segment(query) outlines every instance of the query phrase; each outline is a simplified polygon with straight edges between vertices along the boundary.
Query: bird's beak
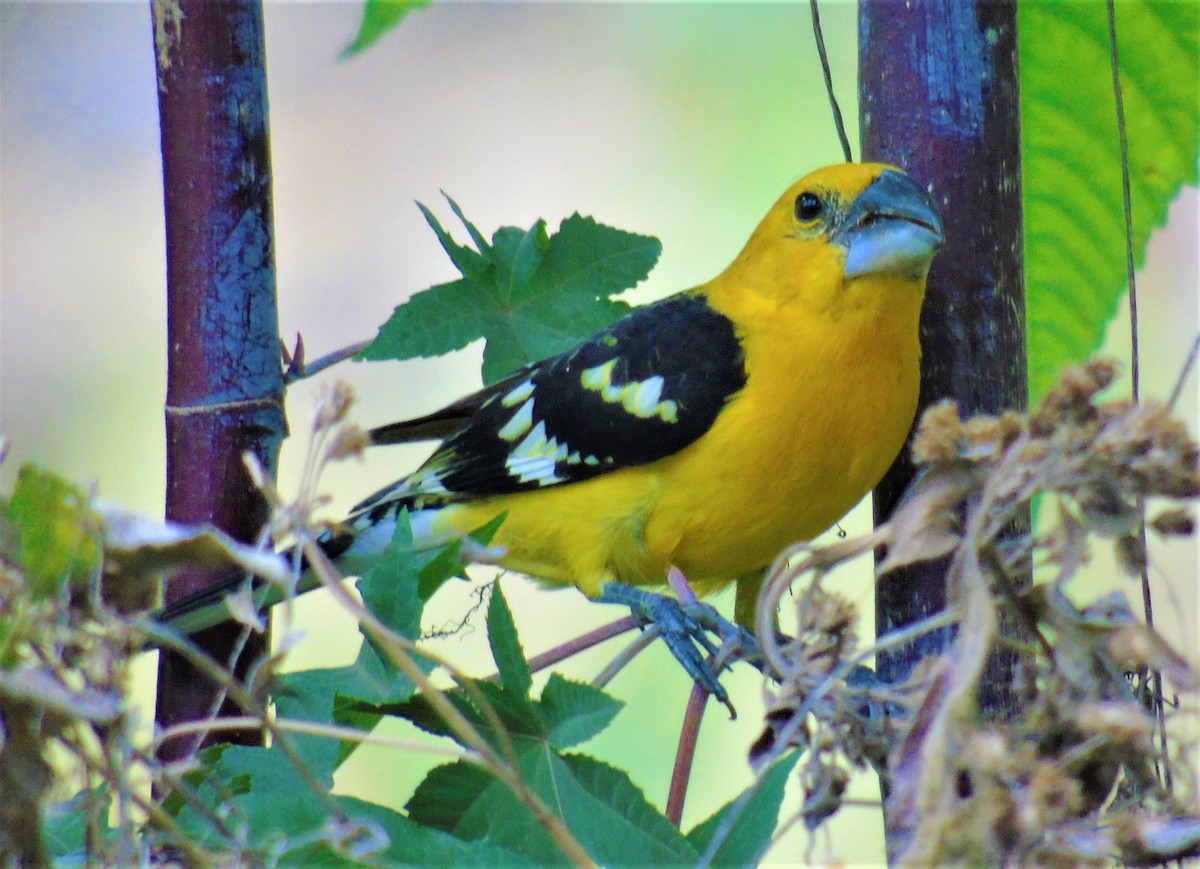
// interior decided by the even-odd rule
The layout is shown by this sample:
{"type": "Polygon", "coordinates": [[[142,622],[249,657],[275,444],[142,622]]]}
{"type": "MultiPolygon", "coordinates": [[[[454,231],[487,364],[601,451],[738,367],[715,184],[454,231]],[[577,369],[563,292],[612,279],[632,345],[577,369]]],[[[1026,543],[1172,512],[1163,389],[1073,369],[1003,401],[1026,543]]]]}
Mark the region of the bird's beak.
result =
{"type": "Polygon", "coordinates": [[[944,240],[941,219],[926,190],[907,175],[894,170],[885,170],[854,202],[841,226],[832,237],[847,249],[845,275],[848,279],[870,274],[889,273],[924,280],[933,256],[944,240]]]}

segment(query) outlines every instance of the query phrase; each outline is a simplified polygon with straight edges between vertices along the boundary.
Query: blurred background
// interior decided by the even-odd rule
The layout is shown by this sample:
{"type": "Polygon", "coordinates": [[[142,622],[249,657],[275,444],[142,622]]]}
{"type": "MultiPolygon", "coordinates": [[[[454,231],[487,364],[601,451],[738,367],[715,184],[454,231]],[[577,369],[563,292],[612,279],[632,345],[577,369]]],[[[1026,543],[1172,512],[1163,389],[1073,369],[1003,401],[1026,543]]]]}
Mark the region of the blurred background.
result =
{"type": "MultiPolygon", "coordinates": [[[[336,59],[357,30],[360,3],[266,4],[266,23],[280,324],[285,341],[303,335],[309,359],[368,337],[409,294],[457,276],[413,202],[424,202],[461,238],[440,191],[453,196],[484,233],[545,218],[552,230],[574,211],[663,240],[661,263],[629,300],[648,301],[704,281],[724,268],[781,190],[813,167],[841,160],[805,4],[442,4],[414,13],[367,53],[346,62],[336,59]]],[[[11,442],[0,485],[7,492],[21,462],[38,461],[130,509],[161,517],[164,488],[165,272],[161,176],[150,15],[147,3],[6,3],[0,11],[0,430],[11,442]]],[[[312,397],[321,380],[345,379],[358,390],[355,416],[365,427],[425,413],[479,386],[479,344],[455,356],[407,363],[344,364],[288,392],[293,438],[284,445],[279,481],[285,493],[294,488],[303,459],[312,397]]],[[[1167,396],[1197,328],[1197,197],[1193,188],[1175,202],[1167,228],[1155,236],[1141,281],[1145,395],[1167,396]]],[[[663,805],[689,684],[665,652],[654,648],[619,676],[610,689],[629,704],[612,727],[583,749],[628,771],[655,804],[663,805]]],[[[760,728],[762,679],[744,667],[730,680],[738,721],[714,707],[705,723],[683,828],[699,822],[751,781],[745,753],[760,728]]],[[[527,652],[532,655],[621,614],[570,591],[546,592],[515,575],[502,580],[527,652]]],[[[436,758],[364,747],[339,772],[337,790],[399,807],[436,758]]],[[[773,855],[789,863],[810,844],[813,861],[878,862],[882,854],[878,810],[850,807],[812,844],[801,832],[773,855]]],[[[1155,555],[1163,624],[1187,650],[1196,649],[1195,544],[1187,540],[1155,555]]],[[[331,470],[324,479],[335,519],[360,498],[414,468],[428,450],[392,446],[331,470]]],[[[314,594],[298,609],[308,639],[293,652],[294,667],[335,666],[352,660],[359,640],[353,624],[314,594]]],[[[856,7],[850,2],[825,2],[822,17],[836,87],[855,144],[856,7]]],[[[480,613],[439,649],[480,676],[490,672],[480,613]]],[[[439,596],[427,615],[430,629],[458,623],[474,599],[465,583],[439,596]]],[[[871,636],[871,579],[865,568],[839,586],[863,606],[865,635],[871,636]]],[[[562,668],[575,678],[591,679],[616,650],[610,643],[562,668]]],[[[147,661],[139,691],[149,721],[153,661],[147,661]]],[[[852,534],[868,529],[870,512],[859,509],[842,524],[852,534]]],[[[1126,356],[1127,326],[1110,329],[1109,349],[1126,356]]],[[[879,799],[872,777],[856,782],[854,798],[879,799]]],[[[1185,394],[1185,411],[1195,420],[1195,376],[1185,394]]],[[[387,733],[411,737],[399,724],[384,724],[387,733]]]]}

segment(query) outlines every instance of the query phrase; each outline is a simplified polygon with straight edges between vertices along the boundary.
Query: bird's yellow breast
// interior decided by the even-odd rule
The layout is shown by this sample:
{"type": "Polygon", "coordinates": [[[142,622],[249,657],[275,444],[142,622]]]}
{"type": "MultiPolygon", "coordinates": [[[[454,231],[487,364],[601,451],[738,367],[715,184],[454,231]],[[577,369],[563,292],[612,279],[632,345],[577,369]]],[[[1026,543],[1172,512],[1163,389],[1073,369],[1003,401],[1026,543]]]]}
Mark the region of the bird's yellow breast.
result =
{"type": "Polygon", "coordinates": [[[669,566],[678,566],[697,588],[706,592],[766,567],[790,543],[811,538],[834,523],[876,484],[901,448],[915,412],[919,377],[918,321],[922,284],[892,277],[870,277],[842,285],[829,304],[813,305],[811,299],[776,302],[744,293],[723,293],[717,281],[709,289],[709,303],[739,323],[747,371],[747,385],[732,398],[706,435],[671,457],[575,483],[455,505],[439,518],[460,532],[479,526],[505,509],[508,514],[493,543],[507,550],[502,564],[547,581],[574,584],[592,596],[611,578],[634,584],[662,584],[669,566]]]}

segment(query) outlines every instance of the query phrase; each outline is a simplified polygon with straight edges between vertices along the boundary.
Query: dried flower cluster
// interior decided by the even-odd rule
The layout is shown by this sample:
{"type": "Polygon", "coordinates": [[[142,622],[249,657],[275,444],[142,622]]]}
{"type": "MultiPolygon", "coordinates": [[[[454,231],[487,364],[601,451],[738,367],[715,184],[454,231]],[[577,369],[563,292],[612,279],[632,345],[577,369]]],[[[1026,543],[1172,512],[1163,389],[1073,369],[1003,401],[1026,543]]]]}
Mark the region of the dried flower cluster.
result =
{"type": "Polygon", "coordinates": [[[765,608],[775,605],[792,582],[811,573],[813,582],[796,604],[803,635],[790,643],[764,642],[764,652],[781,684],[769,699],[766,729],[752,755],[762,763],[794,744],[807,748],[805,821],[812,827],[836,810],[844,776],[840,763],[885,762],[891,859],[902,865],[1108,865],[1115,859],[1141,866],[1200,854],[1200,825],[1194,747],[1178,735],[1195,726],[1196,669],[1133,613],[1119,593],[1079,608],[1066,591],[1096,539],[1111,542],[1118,563],[1135,574],[1146,564],[1142,510],[1149,499],[1173,501],[1148,524],[1158,534],[1191,534],[1193,520],[1181,503],[1200,496],[1198,449],[1182,424],[1159,404],[1096,400],[1117,374],[1115,364],[1100,360],[1070,372],[1035,412],[962,420],[953,405],[934,406],[923,418],[912,451],[923,472],[889,522],[864,539],[807,551],[800,564],[776,573],[765,595],[765,608]],[[909,629],[906,634],[957,624],[956,638],[945,654],[926,659],[903,686],[872,685],[858,666],[872,650],[857,649],[848,605],[820,589],[820,578],[833,567],[886,546],[880,574],[914,562],[946,557],[950,613],[909,629]],[[987,660],[1001,641],[1020,648],[1016,696],[1027,698],[1008,720],[987,720],[976,701],[987,660]],[[1048,535],[1021,531],[1035,498],[1053,523],[1048,535]],[[1018,626],[1017,636],[1000,637],[1001,621],[1018,626]],[[1187,699],[1169,710],[1162,694],[1187,699]]]}

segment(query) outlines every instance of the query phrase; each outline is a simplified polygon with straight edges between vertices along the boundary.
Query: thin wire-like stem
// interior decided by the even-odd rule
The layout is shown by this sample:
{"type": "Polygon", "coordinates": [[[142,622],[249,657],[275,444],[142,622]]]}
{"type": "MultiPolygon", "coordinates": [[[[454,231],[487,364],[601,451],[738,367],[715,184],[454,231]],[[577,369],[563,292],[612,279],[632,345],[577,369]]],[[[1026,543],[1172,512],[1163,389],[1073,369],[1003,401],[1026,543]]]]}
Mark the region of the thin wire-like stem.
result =
{"type": "MultiPolygon", "coordinates": [[[[1134,403],[1140,401],[1140,360],[1138,311],[1135,266],[1133,248],[1133,233],[1128,139],[1119,69],[1118,43],[1114,0],[1106,0],[1111,72],[1120,154],[1127,279],[1129,287],[1129,302],[1131,341],[1131,392],[1134,403]]],[[[1161,699],[1163,695],[1161,672],[1155,669],[1143,684],[1153,686],[1144,699],[1150,703],[1155,714],[1164,750],[1161,766],[1166,787],[1170,790],[1172,786],[1170,766],[1165,747],[1167,743],[1166,735],[1165,712],[1161,699]]],[[[1153,627],[1153,605],[1148,568],[1148,559],[1143,556],[1140,577],[1145,621],[1148,627],[1153,627]]],[[[1144,502],[1139,499],[1139,517],[1138,538],[1141,551],[1146,553],[1147,539],[1144,502]]]]}
{"type": "Polygon", "coordinates": [[[1129,306],[1131,321],[1131,370],[1132,398],[1136,402],[1140,399],[1139,340],[1136,280],[1132,236],[1131,186],[1130,178],[1128,139],[1119,69],[1118,45],[1115,15],[1114,0],[1106,0],[1111,70],[1120,155],[1123,207],[1125,230],[1127,279],[1129,287],[1129,306]]]}
{"type": "Polygon", "coordinates": [[[831,69],[823,37],[818,8],[818,0],[810,0],[813,31],[822,68],[835,126],[846,162],[852,162],[853,158],[850,144],[845,129],[843,117],[833,87],[831,69]]]}
{"type": "Polygon", "coordinates": [[[1192,344],[1191,348],[1173,388],[1167,403],[1168,409],[1173,409],[1180,399],[1187,378],[1195,365],[1197,357],[1200,352],[1200,334],[1197,335],[1192,344]]]}

